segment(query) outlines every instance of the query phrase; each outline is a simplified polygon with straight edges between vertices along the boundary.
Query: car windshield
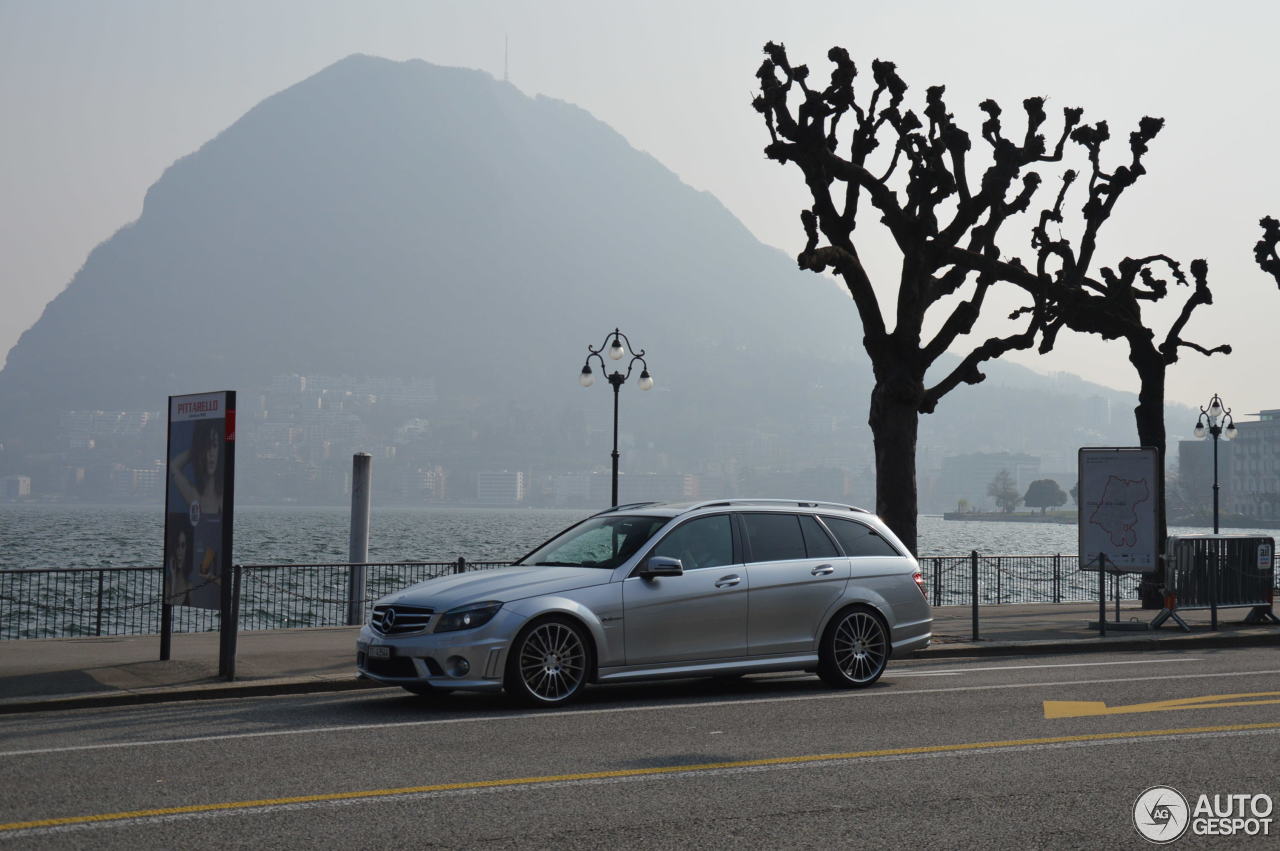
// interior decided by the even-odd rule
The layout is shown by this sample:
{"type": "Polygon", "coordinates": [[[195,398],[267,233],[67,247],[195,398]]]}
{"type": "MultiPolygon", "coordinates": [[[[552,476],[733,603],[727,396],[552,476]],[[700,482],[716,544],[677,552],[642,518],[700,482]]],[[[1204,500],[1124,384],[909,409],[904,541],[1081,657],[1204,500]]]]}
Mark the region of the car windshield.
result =
{"type": "Polygon", "coordinates": [[[608,515],[590,518],[562,533],[520,560],[517,564],[530,565],[585,567],[611,569],[623,563],[669,521],[666,517],[608,515]]]}

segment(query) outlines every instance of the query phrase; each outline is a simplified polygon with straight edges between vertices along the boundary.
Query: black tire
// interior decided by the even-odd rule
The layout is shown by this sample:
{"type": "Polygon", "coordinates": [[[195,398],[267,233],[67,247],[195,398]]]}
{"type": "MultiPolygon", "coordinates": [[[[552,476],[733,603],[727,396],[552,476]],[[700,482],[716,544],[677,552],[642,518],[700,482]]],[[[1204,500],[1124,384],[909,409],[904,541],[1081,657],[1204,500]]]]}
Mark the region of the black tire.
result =
{"type": "Polygon", "coordinates": [[[836,688],[862,688],[874,684],[885,670],[891,651],[888,628],[881,616],[869,607],[858,605],[841,610],[829,623],[820,642],[818,675],[827,684],[836,688]]]}
{"type": "Polygon", "coordinates": [[[435,697],[447,695],[452,692],[452,689],[435,687],[427,683],[402,683],[401,687],[412,694],[424,697],[435,697]]]}
{"type": "Polygon", "coordinates": [[[591,674],[594,663],[594,647],[586,630],[570,617],[548,616],[529,623],[519,632],[508,651],[502,687],[512,699],[526,706],[553,707],[568,703],[580,694],[591,674]]]}

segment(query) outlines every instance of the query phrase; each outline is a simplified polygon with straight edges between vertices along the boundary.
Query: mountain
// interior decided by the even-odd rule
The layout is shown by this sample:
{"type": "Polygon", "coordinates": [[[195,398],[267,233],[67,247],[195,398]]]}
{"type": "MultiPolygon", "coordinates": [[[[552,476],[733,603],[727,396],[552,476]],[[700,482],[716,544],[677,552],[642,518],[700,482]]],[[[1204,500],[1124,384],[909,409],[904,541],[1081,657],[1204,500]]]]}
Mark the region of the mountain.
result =
{"type": "Polygon", "coordinates": [[[353,56],[268,99],[195,153],[174,164],[148,192],[141,217],[94,251],[73,281],[11,352],[0,386],[6,400],[20,398],[60,406],[137,406],[191,387],[236,386],[273,372],[401,374],[446,360],[494,367],[509,353],[514,363],[564,363],[562,332],[574,334],[571,352],[618,323],[642,341],[658,336],[678,354],[690,341],[734,351],[780,340],[800,351],[811,334],[819,343],[849,327],[828,314],[842,305],[838,291],[799,273],[778,253],[759,244],[711,195],[692,190],[601,122],[576,107],[546,98],[531,99],[479,72],[353,56]],[[796,302],[806,324],[802,334],[779,334],[779,309],[790,315],[796,302]]]}
{"type": "MultiPolygon", "coordinates": [[[[266,389],[282,375],[321,375],[432,381],[437,400],[425,417],[441,437],[417,457],[464,453],[472,468],[588,469],[603,460],[599,431],[608,424],[607,385],[583,391],[575,381],[587,348],[618,326],[645,352],[659,389],[642,397],[632,383],[621,393],[630,460],[673,473],[696,468],[858,466],[867,458],[866,405],[870,385],[855,309],[833,280],[797,270],[792,259],[756,240],[712,195],[695,190],[586,111],[547,97],[531,98],[481,72],[357,55],[347,58],[259,104],[202,148],[172,165],[147,193],[141,217],[94,250],[73,280],[13,348],[0,378],[0,472],[22,472],[36,456],[54,467],[68,463],[66,411],[161,411],[169,394],[240,388],[243,422],[272,420],[266,389]]],[[[1018,395],[1034,391],[1072,411],[1076,397],[1017,367],[997,366],[1008,381],[985,388],[987,409],[1017,404],[1018,395]]],[[[981,445],[956,433],[972,388],[962,388],[926,420],[943,449],[981,445]]],[[[371,426],[325,448],[325,459],[384,436],[371,426]]],[[[1042,399],[1035,404],[1055,426],[1077,421],[1042,399]]],[[[1000,417],[982,439],[997,441],[1019,422],[1000,417]]],[[[159,457],[153,440],[139,457],[159,457]]],[[[402,426],[390,416],[382,432],[402,426]]]]}

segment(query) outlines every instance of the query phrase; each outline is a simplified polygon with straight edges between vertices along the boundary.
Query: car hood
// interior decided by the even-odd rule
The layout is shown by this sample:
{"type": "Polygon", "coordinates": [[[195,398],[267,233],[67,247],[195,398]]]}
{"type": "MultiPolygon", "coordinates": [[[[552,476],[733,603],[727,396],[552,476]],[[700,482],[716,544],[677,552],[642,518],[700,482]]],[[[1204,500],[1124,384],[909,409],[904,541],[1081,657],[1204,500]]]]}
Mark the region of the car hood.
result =
{"type": "Polygon", "coordinates": [[[540,566],[512,566],[440,577],[422,582],[377,600],[378,605],[400,604],[429,607],[440,613],[457,606],[484,601],[500,601],[505,603],[529,597],[563,592],[609,582],[613,571],[595,568],[540,566]]]}

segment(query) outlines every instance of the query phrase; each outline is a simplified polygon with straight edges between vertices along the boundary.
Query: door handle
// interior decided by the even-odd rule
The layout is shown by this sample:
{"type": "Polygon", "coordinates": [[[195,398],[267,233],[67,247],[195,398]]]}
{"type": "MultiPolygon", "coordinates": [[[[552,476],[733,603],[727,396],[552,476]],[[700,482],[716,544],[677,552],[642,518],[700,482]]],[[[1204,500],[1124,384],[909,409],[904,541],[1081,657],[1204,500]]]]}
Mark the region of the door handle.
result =
{"type": "Polygon", "coordinates": [[[741,582],[740,577],[735,574],[731,574],[722,577],[715,582],[715,588],[722,588],[735,586],[741,582]]]}
{"type": "Polygon", "coordinates": [[[820,575],[828,575],[834,573],[834,567],[829,564],[824,564],[816,567],[811,570],[811,575],[817,576],[820,575]]]}

